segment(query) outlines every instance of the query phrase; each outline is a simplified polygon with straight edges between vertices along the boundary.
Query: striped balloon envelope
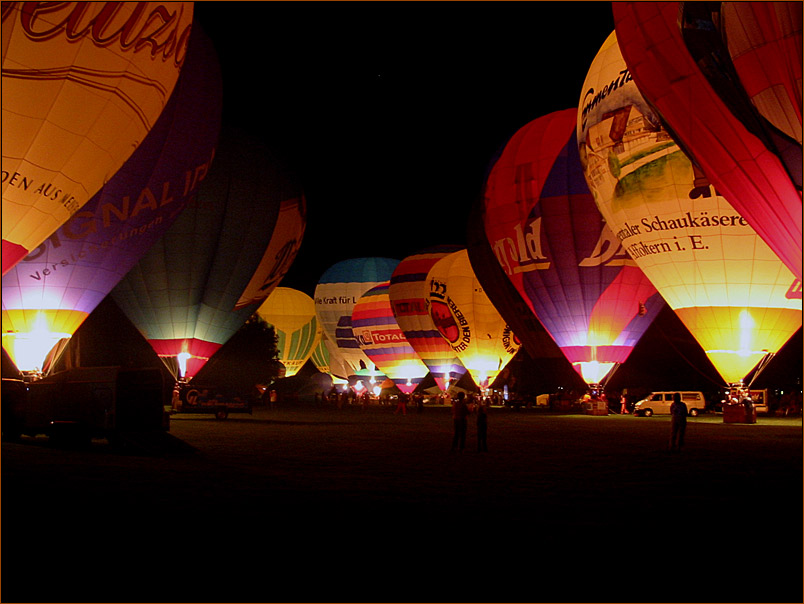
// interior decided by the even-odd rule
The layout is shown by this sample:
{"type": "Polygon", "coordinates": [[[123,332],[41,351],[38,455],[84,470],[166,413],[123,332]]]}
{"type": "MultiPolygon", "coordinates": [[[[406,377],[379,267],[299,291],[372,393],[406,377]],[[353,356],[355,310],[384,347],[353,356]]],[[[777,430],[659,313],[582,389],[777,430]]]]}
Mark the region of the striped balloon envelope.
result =
{"type": "Polygon", "coordinates": [[[389,287],[389,297],[392,310],[397,323],[408,342],[428,369],[442,391],[448,390],[450,383],[456,383],[466,373],[466,369],[455,354],[451,346],[444,340],[434,324],[429,313],[429,288],[427,277],[429,271],[437,261],[451,253],[460,250],[460,246],[445,245],[426,249],[402,260],[392,274],[389,287]]]}
{"type": "Polygon", "coordinates": [[[422,361],[401,330],[393,313],[389,296],[390,283],[386,282],[373,287],[360,297],[352,312],[352,329],[359,346],[379,370],[383,372],[403,393],[410,394],[428,373],[428,368],[422,361]]]}
{"type": "Polygon", "coordinates": [[[369,369],[370,361],[360,347],[354,336],[351,323],[354,306],[362,295],[374,286],[389,280],[399,261],[394,259],[378,257],[364,257],[344,260],[336,263],[324,272],[315,288],[314,296],[317,317],[328,342],[328,346],[334,346],[337,358],[343,362],[340,371],[347,375],[335,374],[339,377],[347,379],[362,369],[369,369]]]}
{"type": "Polygon", "coordinates": [[[257,315],[273,327],[277,338],[277,348],[279,361],[285,366],[285,377],[296,375],[303,365],[307,362],[320,339],[321,333],[318,326],[313,299],[305,293],[295,289],[284,287],[277,287],[262,303],[256,311],[257,315]]]}

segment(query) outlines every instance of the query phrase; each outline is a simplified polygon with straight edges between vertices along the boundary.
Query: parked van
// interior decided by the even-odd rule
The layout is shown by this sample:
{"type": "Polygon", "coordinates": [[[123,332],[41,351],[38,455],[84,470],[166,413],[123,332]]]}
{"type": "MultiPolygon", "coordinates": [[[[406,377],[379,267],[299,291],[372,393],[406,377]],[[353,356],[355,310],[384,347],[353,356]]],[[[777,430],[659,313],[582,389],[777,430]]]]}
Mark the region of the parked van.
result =
{"type": "Polygon", "coordinates": [[[682,401],[686,404],[688,415],[695,417],[705,411],[706,403],[703,393],[699,391],[663,391],[661,392],[653,392],[647,397],[637,402],[634,409],[634,414],[648,417],[654,414],[669,414],[675,392],[680,392],[682,401]]]}

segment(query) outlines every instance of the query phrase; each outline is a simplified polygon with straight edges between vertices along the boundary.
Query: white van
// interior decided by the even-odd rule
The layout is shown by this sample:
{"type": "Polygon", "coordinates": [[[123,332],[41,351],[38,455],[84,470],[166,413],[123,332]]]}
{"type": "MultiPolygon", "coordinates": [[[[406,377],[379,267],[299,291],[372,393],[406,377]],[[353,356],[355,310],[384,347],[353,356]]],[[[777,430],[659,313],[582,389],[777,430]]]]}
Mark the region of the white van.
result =
{"type": "Polygon", "coordinates": [[[703,393],[699,391],[663,391],[661,392],[653,392],[647,397],[637,402],[634,409],[634,415],[641,415],[648,417],[654,414],[669,414],[671,405],[673,401],[673,396],[675,392],[680,392],[682,401],[687,407],[688,415],[694,417],[705,411],[706,402],[703,393]]]}

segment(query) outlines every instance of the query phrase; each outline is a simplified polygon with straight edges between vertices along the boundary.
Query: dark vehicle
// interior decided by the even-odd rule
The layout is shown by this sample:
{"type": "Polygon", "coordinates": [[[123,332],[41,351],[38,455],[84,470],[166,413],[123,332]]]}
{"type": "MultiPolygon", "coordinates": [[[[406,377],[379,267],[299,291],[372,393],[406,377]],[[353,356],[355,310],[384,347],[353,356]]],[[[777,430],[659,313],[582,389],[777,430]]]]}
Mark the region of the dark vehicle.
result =
{"type": "Polygon", "coordinates": [[[118,367],[74,368],[33,382],[3,378],[2,383],[2,432],[4,438],[13,440],[23,435],[36,436],[42,433],[52,439],[86,441],[96,437],[105,438],[111,442],[127,433],[164,432],[169,431],[169,418],[165,411],[166,394],[162,373],[154,369],[125,369],[118,367]]]}
{"type": "Polygon", "coordinates": [[[172,413],[213,413],[217,419],[223,420],[227,418],[231,412],[252,413],[252,402],[251,397],[245,396],[231,388],[220,387],[198,384],[179,383],[174,390],[172,408],[172,413]]]}

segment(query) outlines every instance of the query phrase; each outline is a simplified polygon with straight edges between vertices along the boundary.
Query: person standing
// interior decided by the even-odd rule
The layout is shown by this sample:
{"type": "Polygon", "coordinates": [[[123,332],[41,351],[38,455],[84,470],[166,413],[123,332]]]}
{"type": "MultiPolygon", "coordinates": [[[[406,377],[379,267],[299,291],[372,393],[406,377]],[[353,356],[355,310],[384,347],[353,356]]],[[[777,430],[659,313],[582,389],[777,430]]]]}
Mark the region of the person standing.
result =
{"type": "Polygon", "coordinates": [[[398,402],[397,407],[394,414],[401,413],[403,416],[406,415],[407,403],[407,395],[401,391],[398,397],[398,402]]]}
{"type": "Polygon", "coordinates": [[[488,411],[489,400],[486,398],[482,398],[477,406],[477,419],[476,423],[477,427],[477,438],[478,452],[488,452],[487,443],[488,411]]]}
{"type": "Polygon", "coordinates": [[[452,445],[452,451],[458,450],[464,451],[467,428],[467,418],[470,411],[465,399],[465,392],[459,392],[456,398],[453,399],[452,407],[452,411],[454,430],[452,445]]]}
{"type": "Polygon", "coordinates": [[[671,428],[670,451],[676,450],[680,451],[683,447],[687,420],[687,409],[686,404],[682,403],[680,392],[673,393],[673,402],[670,407],[671,421],[671,428]]]}

